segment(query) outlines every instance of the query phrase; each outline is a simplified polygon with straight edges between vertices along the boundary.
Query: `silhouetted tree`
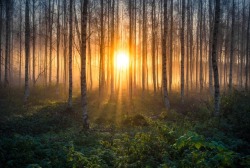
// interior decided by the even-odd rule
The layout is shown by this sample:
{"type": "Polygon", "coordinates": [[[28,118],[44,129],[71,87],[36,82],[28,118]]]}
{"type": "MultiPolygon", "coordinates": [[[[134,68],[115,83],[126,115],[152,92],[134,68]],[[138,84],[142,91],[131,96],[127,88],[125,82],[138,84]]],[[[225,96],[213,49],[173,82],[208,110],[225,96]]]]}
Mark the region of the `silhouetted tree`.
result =
{"type": "Polygon", "coordinates": [[[184,42],[184,38],[185,22],[185,0],[182,0],[182,11],[181,32],[180,38],[181,42],[181,99],[183,103],[184,101],[184,57],[185,53],[184,48],[185,50],[184,42]]]}
{"type": "Polygon", "coordinates": [[[73,85],[72,82],[73,84],[72,77],[72,57],[73,51],[72,53],[73,48],[72,44],[73,40],[73,0],[70,0],[69,9],[69,88],[68,107],[71,108],[72,108],[72,89],[73,85]]]}
{"type": "Polygon", "coordinates": [[[83,0],[83,5],[81,15],[81,20],[82,18],[81,25],[81,63],[81,99],[83,114],[83,127],[86,129],[90,128],[89,127],[89,123],[87,109],[87,94],[86,77],[86,54],[87,28],[87,22],[88,22],[87,18],[87,14],[88,0],[83,0]]]}
{"type": "Polygon", "coordinates": [[[214,113],[217,117],[219,115],[220,109],[220,89],[219,80],[218,67],[217,62],[218,56],[217,58],[218,46],[218,34],[219,30],[220,16],[220,0],[216,0],[215,3],[215,18],[213,30],[213,34],[212,49],[212,61],[214,76],[214,113]]]}
{"type": "Polygon", "coordinates": [[[164,102],[165,107],[168,109],[170,108],[169,98],[168,97],[167,84],[167,80],[166,63],[167,62],[166,55],[166,46],[167,30],[167,1],[169,0],[164,0],[164,27],[162,41],[162,77],[163,81],[162,79],[163,90],[164,102]]]}
{"type": "Polygon", "coordinates": [[[233,73],[232,75],[233,69],[233,64],[234,54],[234,50],[235,44],[234,46],[235,41],[234,40],[235,32],[234,28],[235,22],[235,1],[233,0],[232,9],[232,15],[231,30],[231,39],[230,54],[230,64],[229,79],[229,88],[231,92],[232,90],[232,81],[233,73]]]}
{"type": "Polygon", "coordinates": [[[27,102],[29,95],[29,73],[28,75],[29,69],[28,69],[29,67],[30,50],[30,29],[29,12],[29,0],[26,0],[25,11],[25,89],[24,98],[24,102],[27,102]]]}

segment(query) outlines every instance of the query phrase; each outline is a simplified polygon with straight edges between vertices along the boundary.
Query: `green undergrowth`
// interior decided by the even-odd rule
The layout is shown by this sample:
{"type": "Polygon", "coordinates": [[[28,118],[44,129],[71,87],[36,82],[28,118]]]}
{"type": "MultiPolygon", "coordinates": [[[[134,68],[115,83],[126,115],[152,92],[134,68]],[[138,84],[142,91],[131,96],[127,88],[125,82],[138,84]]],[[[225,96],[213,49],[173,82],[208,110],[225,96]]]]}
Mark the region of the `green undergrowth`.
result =
{"type": "MultiPolygon", "coordinates": [[[[221,114],[220,118],[214,118],[212,112],[212,100],[201,101],[200,104],[196,103],[197,99],[188,99],[181,107],[173,105],[171,110],[165,111],[160,98],[155,98],[153,94],[149,94],[141,101],[141,95],[135,97],[132,105],[125,99],[118,103],[117,99],[111,100],[107,98],[100,100],[96,99],[98,92],[89,92],[88,97],[91,129],[87,131],[82,129],[81,116],[80,99],[76,96],[74,99],[73,109],[68,109],[62,92],[57,98],[53,93],[40,96],[40,92],[45,90],[42,88],[33,91],[33,95],[29,100],[29,104],[23,105],[22,98],[22,94],[14,94],[19,92],[13,90],[6,93],[0,97],[0,167],[23,167],[36,168],[41,167],[46,168],[77,167],[102,167],[160,167],[164,168],[171,167],[250,167],[249,125],[250,121],[249,112],[249,103],[250,93],[235,91],[230,94],[224,94],[221,99],[222,105],[221,114]],[[145,106],[143,102],[147,102],[145,106]]],[[[177,104],[179,100],[178,96],[173,96],[171,101],[177,104]]],[[[56,89],[52,87],[51,92],[56,89]]]]}

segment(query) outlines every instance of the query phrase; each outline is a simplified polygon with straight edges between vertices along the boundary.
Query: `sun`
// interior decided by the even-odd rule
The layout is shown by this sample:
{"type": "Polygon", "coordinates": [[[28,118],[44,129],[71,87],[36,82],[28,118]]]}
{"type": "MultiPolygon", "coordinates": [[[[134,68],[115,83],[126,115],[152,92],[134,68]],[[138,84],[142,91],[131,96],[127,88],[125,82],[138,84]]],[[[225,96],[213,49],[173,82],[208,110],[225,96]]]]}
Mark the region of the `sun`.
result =
{"type": "Polygon", "coordinates": [[[123,51],[118,51],[115,56],[115,65],[117,69],[121,70],[128,69],[129,63],[129,57],[127,53],[123,51]]]}

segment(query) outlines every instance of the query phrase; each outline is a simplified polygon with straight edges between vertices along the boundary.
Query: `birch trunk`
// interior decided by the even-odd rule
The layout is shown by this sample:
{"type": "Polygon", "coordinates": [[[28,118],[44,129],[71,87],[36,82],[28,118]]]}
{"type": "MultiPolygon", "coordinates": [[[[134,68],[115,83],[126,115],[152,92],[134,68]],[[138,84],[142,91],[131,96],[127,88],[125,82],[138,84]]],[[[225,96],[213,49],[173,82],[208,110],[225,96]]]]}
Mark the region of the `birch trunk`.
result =
{"type": "Polygon", "coordinates": [[[156,51],[156,35],[155,20],[156,20],[155,15],[155,0],[153,0],[152,5],[152,11],[151,15],[152,25],[152,50],[151,48],[152,52],[152,69],[153,83],[154,91],[154,95],[156,95],[156,74],[155,70],[156,72],[155,66],[156,62],[155,64],[156,57],[155,59],[156,55],[155,57],[156,53],[155,55],[156,51]]]}
{"type": "Polygon", "coordinates": [[[81,20],[82,18],[81,25],[81,63],[81,97],[83,120],[83,128],[85,129],[89,129],[89,124],[87,108],[87,94],[86,77],[86,50],[87,32],[87,12],[88,0],[84,0],[83,5],[82,13],[81,20]]]}
{"type": "Polygon", "coordinates": [[[3,3],[4,2],[0,1],[0,87],[2,84],[2,24],[3,20],[2,16],[3,10],[3,3]]]}
{"type": "Polygon", "coordinates": [[[199,24],[200,28],[200,38],[199,40],[200,44],[199,48],[200,46],[200,92],[204,91],[203,90],[203,41],[202,37],[203,39],[202,34],[203,36],[202,29],[202,25],[203,25],[202,23],[203,7],[202,3],[204,2],[200,1],[200,26],[199,24]]]}
{"type": "Polygon", "coordinates": [[[26,0],[25,11],[25,85],[24,102],[26,103],[28,99],[29,95],[29,73],[28,75],[29,69],[28,71],[29,65],[30,49],[30,30],[29,13],[29,0],[26,0]]]}
{"type": "Polygon", "coordinates": [[[114,31],[115,23],[114,25],[115,21],[115,0],[113,0],[112,5],[111,24],[111,99],[115,98],[114,97],[114,31]]]}
{"type": "Polygon", "coordinates": [[[249,86],[248,88],[249,73],[249,59],[250,53],[249,48],[250,32],[250,2],[249,4],[249,11],[248,20],[247,33],[247,37],[246,52],[247,52],[246,56],[246,60],[245,73],[245,89],[248,90],[249,86]]]}
{"type": "Polygon", "coordinates": [[[171,19],[170,28],[170,66],[169,70],[170,68],[169,73],[169,90],[171,94],[172,86],[172,75],[173,71],[172,73],[173,69],[173,33],[174,35],[173,30],[173,2],[174,4],[173,0],[171,0],[171,4],[170,13],[171,17],[170,15],[171,19]]]}
{"type": "Polygon", "coordinates": [[[33,86],[35,86],[36,81],[35,77],[36,71],[36,64],[35,66],[36,60],[36,54],[35,56],[36,52],[36,32],[35,17],[35,0],[33,0],[33,18],[32,16],[33,20],[33,59],[32,66],[33,64],[32,73],[32,78],[33,86]]]}
{"type": "Polygon", "coordinates": [[[60,56],[59,58],[60,50],[60,2],[62,1],[58,0],[57,13],[58,11],[57,15],[58,13],[57,18],[57,66],[56,81],[57,89],[57,93],[59,93],[59,77],[60,61],[60,56]]]}
{"type": "MultiPolygon", "coordinates": [[[[10,31],[6,31],[6,35],[5,48],[5,64],[4,81],[4,87],[7,87],[9,85],[9,81],[8,80],[9,74],[8,74],[10,66],[9,68],[8,64],[9,66],[9,61],[10,51],[9,53],[10,47],[10,31]]],[[[10,13],[10,8],[11,8],[10,6],[12,2],[12,0],[6,0],[5,5],[6,3],[6,10],[5,8],[6,14],[6,30],[10,30],[10,18],[11,20],[10,13]]]]}
{"type": "Polygon", "coordinates": [[[72,108],[72,87],[73,83],[72,78],[72,57],[73,51],[72,53],[73,48],[72,44],[73,38],[73,10],[72,12],[73,8],[73,0],[70,0],[69,13],[69,88],[68,107],[71,108],[72,108]]]}
{"type": "Polygon", "coordinates": [[[182,0],[182,15],[181,30],[180,41],[181,39],[181,100],[183,104],[184,100],[184,57],[185,53],[184,48],[185,50],[184,41],[184,37],[185,21],[185,0],[182,0]]]}
{"type": "Polygon", "coordinates": [[[231,34],[231,40],[230,55],[230,64],[229,79],[229,88],[231,92],[232,90],[232,79],[233,73],[232,75],[233,70],[233,66],[234,54],[234,36],[235,32],[234,28],[235,18],[235,1],[233,0],[232,11],[232,19],[231,34]]]}
{"type": "Polygon", "coordinates": [[[163,17],[164,21],[163,20],[164,24],[163,32],[162,43],[162,74],[163,90],[164,102],[166,109],[169,109],[170,108],[170,104],[168,96],[167,85],[167,80],[166,63],[166,46],[167,30],[167,0],[164,0],[164,19],[163,17]]]}
{"type": "Polygon", "coordinates": [[[214,112],[215,116],[219,116],[220,112],[220,93],[219,76],[218,71],[217,58],[218,34],[219,30],[220,16],[220,0],[216,0],[215,13],[215,19],[213,31],[213,35],[212,50],[212,61],[214,80],[214,112]]]}

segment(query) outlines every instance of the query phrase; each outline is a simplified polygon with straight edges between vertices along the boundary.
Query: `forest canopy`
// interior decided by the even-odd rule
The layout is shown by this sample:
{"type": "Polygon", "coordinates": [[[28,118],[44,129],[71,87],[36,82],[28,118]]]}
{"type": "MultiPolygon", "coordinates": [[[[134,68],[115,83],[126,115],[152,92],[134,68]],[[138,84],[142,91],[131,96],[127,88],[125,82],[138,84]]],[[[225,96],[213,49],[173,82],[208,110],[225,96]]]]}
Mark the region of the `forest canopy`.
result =
{"type": "MultiPolygon", "coordinates": [[[[89,1],[88,7],[87,26],[87,43],[86,72],[88,89],[93,89],[105,85],[108,89],[111,82],[111,70],[114,66],[114,82],[115,88],[123,87],[128,89],[129,69],[132,69],[132,86],[148,90],[160,90],[162,83],[162,40],[164,32],[164,0],[149,0],[145,1],[135,0],[122,0],[116,1],[108,0],[98,1],[89,1]],[[112,66],[112,58],[114,61],[112,66]]],[[[185,94],[194,90],[212,89],[213,77],[211,58],[215,7],[214,1],[206,0],[207,1],[185,0],[183,7],[180,0],[167,1],[166,8],[166,73],[168,90],[180,90],[181,78],[181,30],[184,29],[184,61],[184,70],[185,94]],[[185,14],[183,26],[182,24],[182,10],[185,14]]],[[[52,0],[30,1],[29,2],[30,55],[28,71],[30,84],[49,85],[58,83],[68,87],[69,41],[69,29],[70,25],[69,12],[69,1],[52,0]]],[[[226,90],[230,87],[247,88],[249,81],[248,65],[249,49],[249,2],[245,0],[236,0],[232,1],[221,0],[221,10],[219,28],[217,59],[221,89],[226,90]]],[[[7,1],[1,0],[1,82],[13,86],[20,86],[24,85],[25,65],[25,0],[13,0],[7,1]]],[[[72,10],[72,47],[73,87],[75,91],[80,88],[81,44],[81,14],[83,1],[74,0],[72,10]]]]}

